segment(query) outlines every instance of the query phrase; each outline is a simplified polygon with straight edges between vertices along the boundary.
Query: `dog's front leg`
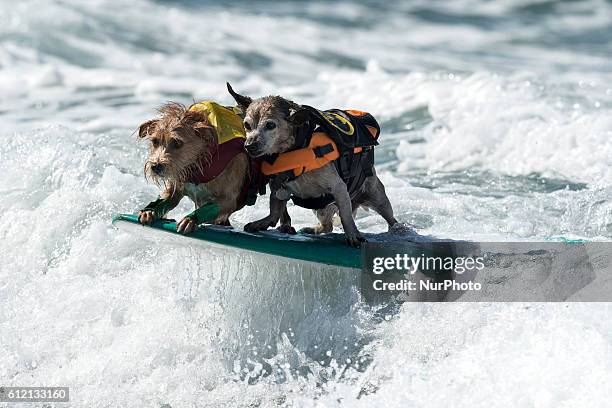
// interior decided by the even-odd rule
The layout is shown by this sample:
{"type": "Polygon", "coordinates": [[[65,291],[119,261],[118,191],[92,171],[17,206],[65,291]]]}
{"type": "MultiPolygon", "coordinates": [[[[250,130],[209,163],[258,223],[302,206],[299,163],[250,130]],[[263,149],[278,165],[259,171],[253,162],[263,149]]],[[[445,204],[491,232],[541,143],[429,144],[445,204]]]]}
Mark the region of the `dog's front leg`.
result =
{"type": "Polygon", "coordinates": [[[160,195],[157,200],[150,203],[143,209],[139,211],[139,223],[151,225],[156,220],[162,218],[170,211],[178,205],[184,194],[183,191],[173,186],[168,186],[160,195]]]}
{"type": "Polygon", "coordinates": [[[184,217],[181,221],[177,223],[177,232],[180,233],[187,234],[196,230],[199,224],[215,220],[219,215],[221,207],[216,203],[208,203],[203,205],[191,213],[184,217]]]}
{"type": "Polygon", "coordinates": [[[361,242],[364,240],[363,238],[358,230],[352,215],[352,208],[350,196],[343,181],[333,186],[331,193],[334,197],[345,234],[345,240],[348,246],[359,247],[361,242]]]}
{"type": "Polygon", "coordinates": [[[286,201],[283,201],[283,206],[282,211],[280,217],[280,224],[278,228],[277,228],[280,232],[293,235],[297,234],[297,233],[294,227],[292,227],[291,223],[291,219],[288,213],[286,206],[286,201]]]}
{"type": "Polygon", "coordinates": [[[270,214],[263,219],[246,224],[244,228],[245,232],[255,232],[265,230],[270,227],[275,226],[278,222],[281,215],[284,209],[286,212],[286,201],[276,198],[275,192],[271,192],[270,197],[270,214]]]}

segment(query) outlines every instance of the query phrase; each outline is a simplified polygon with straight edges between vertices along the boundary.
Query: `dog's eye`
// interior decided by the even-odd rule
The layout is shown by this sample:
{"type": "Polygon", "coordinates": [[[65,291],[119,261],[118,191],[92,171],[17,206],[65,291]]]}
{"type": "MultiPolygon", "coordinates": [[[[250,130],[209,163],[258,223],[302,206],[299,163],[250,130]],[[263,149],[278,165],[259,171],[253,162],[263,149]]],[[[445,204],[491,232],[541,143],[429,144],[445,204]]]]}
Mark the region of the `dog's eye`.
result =
{"type": "Polygon", "coordinates": [[[252,128],[251,127],[249,123],[245,121],[244,123],[244,127],[246,131],[251,131],[252,128]]]}
{"type": "Polygon", "coordinates": [[[171,144],[173,148],[178,149],[182,147],[184,142],[178,139],[172,139],[171,144]]]}
{"type": "Polygon", "coordinates": [[[151,139],[151,143],[153,146],[154,147],[158,147],[159,145],[159,140],[157,139],[151,139]]]}
{"type": "Polygon", "coordinates": [[[274,122],[270,121],[266,123],[265,128],[268,130],[272,130],[276,128],[276,124],[274,122]]]}

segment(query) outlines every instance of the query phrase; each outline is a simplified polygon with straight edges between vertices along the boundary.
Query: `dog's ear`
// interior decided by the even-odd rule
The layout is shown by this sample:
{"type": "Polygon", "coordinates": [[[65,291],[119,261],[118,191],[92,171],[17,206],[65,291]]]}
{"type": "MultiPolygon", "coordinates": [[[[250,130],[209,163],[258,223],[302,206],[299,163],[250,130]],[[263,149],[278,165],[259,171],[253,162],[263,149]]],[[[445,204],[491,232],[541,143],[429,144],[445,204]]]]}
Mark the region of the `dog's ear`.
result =
{"type": "Polygon", "coordinates": [[[182,119],[182,123],[188,127],[193,129],[197,136],[203,139],[212,141],[216,140],[216,131],[214,127],[209,123],[207,116],[202,113],[198,111],[191,110],[187,110],[182,119]]]}
{"type": "Polygon", "coordinates": [[[299,126],[303,124],[308,121],[310,114],[308,110],[300,107],[298,108],[291,108],[289,111],[288,122],[295,126],[299,126]]]}
{"type": "Polygon", "coordinates": [[[235,92],[229,82],[226,82],[227,88],[229,93],[230,93],[237,103],[242,110],[245,111],[252,102],[252,98],[245,96],[239,94],[235,92]]]}
{"type": "Polygon", "coordinates": [[[153,132],[159,121],[158,119],[153,119],[143,123],[139,126],[138,137],[142,139],[146,137],[153,132]]]}
{"type": "Polygon", "coordinates": [[[193,128],[196,133],[200,138],[204,139],[209,142],[213,143],[217,143],[217,136],[216,129],[211,125],[201,122],[195,124],[193,128]]]}

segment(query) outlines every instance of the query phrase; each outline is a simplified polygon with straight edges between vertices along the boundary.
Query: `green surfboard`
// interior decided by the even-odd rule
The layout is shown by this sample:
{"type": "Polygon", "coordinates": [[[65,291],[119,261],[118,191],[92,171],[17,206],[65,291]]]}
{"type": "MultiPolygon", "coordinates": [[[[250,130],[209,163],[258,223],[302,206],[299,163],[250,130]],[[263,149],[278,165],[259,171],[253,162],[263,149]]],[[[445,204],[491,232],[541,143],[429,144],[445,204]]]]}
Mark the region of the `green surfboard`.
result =
{"type": "Polygon", "coordinates": [[[362,249],[347,246],[344,240],[344,234],[336,233],[317,235],[299,233],[295,235],[285,234],[273,229],[264,232],[250,233],[229,227],[210,225],[200,225],[196,231],[189,234],[176,233],[176,220],[162,219],[150,225],[143,225],[138,222],[138,216],[134,214],[118,214],[112,220],[114,226],[146,238],[158,238],[182,245],[190,245],[195,244],[214,247],[227,247],[297,260],[350,268],[361,268],[368,260],[368,254],[363,249],[370,248],[392,253],[396,250],[412,255],[452,253],[452,249],[449,244],[457,241],[442,240],[429,236],[420,235],[412,231],[400,235],[389,233],[374,234],[364,233],[363,235],[367,242],[362,244],[362,249]]]}
{"type": "Polygon", "coordinates": [[[144,226],[138,222],[138,216],[131,214],[118,214],[112,220],[114,227],[147,237],[168,238],[178,240],[183,244],[198,243],[213,246],[229,247],[293,259],[350,268],[362,268],[361,249],[345,246],[343,234],[329,234],[318,236],[304,234],[290,235],[271,230],[259,233],[249,233],[229,227],[206,225],[198,227],[196,231],[185,235],[176,233],[176,221],[163,219],[155,222],[150,226],[144,226]]]}

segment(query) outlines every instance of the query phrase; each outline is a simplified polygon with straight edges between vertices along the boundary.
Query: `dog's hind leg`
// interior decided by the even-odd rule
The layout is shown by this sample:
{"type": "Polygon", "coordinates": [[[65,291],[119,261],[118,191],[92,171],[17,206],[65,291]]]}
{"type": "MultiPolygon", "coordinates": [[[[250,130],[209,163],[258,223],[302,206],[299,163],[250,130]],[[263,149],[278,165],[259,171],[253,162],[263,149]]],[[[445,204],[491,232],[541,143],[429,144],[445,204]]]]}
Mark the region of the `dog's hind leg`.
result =
{"type": "Polygon", "coordinates": [[[316,227],[306,227],[301,230],[305,233],[314,234],[320,234],[329,233],[333,231],[333,218],[337,211],[337,207],[333,204],[328,204],[325,208],[313,211],[318,219],[319,223],[316,227]]]}
{"type": "Polygon", "coordinates": [[[375,173],[374,175],[367,178],[364,185],[365,189],[364,194],[363,205],[371,208],[384,218],[390,228],[399,222],[397,220],[394,216],[391,204],[385,190],[384,186],[375,173]]]}
{"type": "Polygon", "coordinates": [[[224,219],[215,221],[214,225],[227,226],[231,226],[230,221],[229,223],[229,218],[224,219]]]}
{"type": "Polygon", "coordinates": [[[366,206],[373,209],[387,221],[389,228],[389,232],[398,235],[411,235],[417,233],[412,226],[398,222],[394,216],[392,207],[383,184],[375,174],[366,179],[364,196],[362,206],[366,206]]]}

